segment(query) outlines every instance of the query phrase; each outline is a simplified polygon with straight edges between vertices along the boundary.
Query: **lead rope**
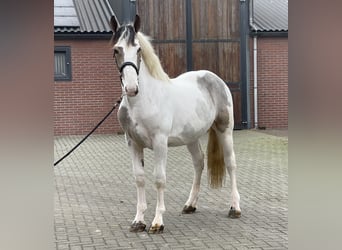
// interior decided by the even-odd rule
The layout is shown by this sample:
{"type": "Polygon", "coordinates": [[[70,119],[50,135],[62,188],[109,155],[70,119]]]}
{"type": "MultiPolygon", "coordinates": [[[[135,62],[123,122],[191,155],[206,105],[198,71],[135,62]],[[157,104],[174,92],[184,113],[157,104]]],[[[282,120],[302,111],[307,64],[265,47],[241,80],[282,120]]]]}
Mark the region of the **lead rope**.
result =
{"type": "Polygon", "coordinates": [[[115,109],[121,102],[122,100],[122,95],[116,102],[113,107],[106,115],[91,131],[75,146],[61,158],[57,161],[54,164],[55,167],[57,165],[68,156],[77,148],[95,131],[111,114],[115,109]]]}

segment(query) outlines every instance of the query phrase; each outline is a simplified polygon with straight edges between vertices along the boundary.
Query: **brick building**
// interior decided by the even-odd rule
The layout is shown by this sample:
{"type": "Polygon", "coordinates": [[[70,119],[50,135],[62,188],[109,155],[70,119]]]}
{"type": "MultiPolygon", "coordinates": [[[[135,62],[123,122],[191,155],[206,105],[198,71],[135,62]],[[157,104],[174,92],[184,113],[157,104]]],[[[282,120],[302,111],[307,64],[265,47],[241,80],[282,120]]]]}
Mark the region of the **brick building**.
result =
{"type": "MultiPolygon", "coordinates": [[[[121,91],[119,77],[119,73],[114,63],[112,55],[112,50],[109,44],[112,32],[109,26],[108,21],[113,14],[113,11],[107,1],[55,0],[54,6],[55,58],[54,101],[54,135],[64,135],[85,134],[91,130],[109,111],[120,95],[121,91]]],[[[122,131],[116,117],[116,111],[102,125],[98,130],[97,133],[110,133],[122,131]]]]}
{"type": "Polygon", "coordinates": [[[250,67],[251,71],[250,78],[251,110],[253,127],[270,129],[273,128],[288,128],[288,0],[271,1],[265,0],[252,0],[250,3],[250,42],[249,46],[250,50],[250,67]],[[257,99],[253,98],[257,92],[257,99]]]}
{"type": "MultiPolygon", "coordinates": [[[[113,60],[112,53],[109,43],[112,33],[107,20],[114,14],[113,7],[123,10],[115,12],[119,20],[125,18],[125,12],[132,11],[125,5],[119,5],[126,1],[104,0],[54,0],[55,75],[54,80],[54,135],[67,135],[86,134],[99,122],[112,107],[121,94],[121,89],[119,79],[119,73],[113,60]]],[[[246,50],[249,60],[241,60],[243,64],[250,66],[240,73],[249,76],[245,80],[241,80],[240,84],[248,89],[245,93],[248,108],[241,110],[237,104],[235,111],[245,115],[247,119],[245,128],[257,127],[262,128],[287,128],[288,93],[287,44],[287,0],[270,1],[266,0],[251,0],[240,4],[249,4],[250,23],[249,46],[246,50]],[[254,69],[257,69],[255,78],[254,69]],[[254,99],[254,89],[256,94],[254,99]]],[[[108,118],[95,133],[117,133],[121,131],[115,112],[108,118]]]]}

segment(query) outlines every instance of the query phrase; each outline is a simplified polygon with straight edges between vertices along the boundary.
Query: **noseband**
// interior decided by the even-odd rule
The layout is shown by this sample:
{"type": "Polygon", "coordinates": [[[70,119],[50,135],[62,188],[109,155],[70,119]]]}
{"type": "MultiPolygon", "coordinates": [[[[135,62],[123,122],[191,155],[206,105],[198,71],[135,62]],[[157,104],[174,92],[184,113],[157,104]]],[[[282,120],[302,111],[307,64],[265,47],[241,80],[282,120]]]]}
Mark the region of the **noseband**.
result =
{"type": "Polygon", "coordinates": [[[132,62],[127,61],[129,62],[124,62],[121,66],[119,70],[119,71],[122,76],[123,69],[127,66],[132,66],[135,70],[138,76],[139,74],[139,70],[137,66],[132,62]]]}

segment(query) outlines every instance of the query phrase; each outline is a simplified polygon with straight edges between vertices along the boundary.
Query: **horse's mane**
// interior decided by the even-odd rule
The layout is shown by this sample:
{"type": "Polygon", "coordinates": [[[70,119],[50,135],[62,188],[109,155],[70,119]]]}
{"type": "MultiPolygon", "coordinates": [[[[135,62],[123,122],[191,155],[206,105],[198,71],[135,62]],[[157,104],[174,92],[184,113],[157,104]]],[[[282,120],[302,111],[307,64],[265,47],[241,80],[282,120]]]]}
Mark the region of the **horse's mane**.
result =
{"type": "Polygon", "coordinates": [[[139,41],[141,48],[142,58],[148,70],[152,76],[153,77],[159,80],[168,81],[170,81],[170,79],[163,69],[159,59],[155,52],[155,51],[150,41],[150,38],[142,33],[141,32],[137,32],[137,37],[139,41]]]}

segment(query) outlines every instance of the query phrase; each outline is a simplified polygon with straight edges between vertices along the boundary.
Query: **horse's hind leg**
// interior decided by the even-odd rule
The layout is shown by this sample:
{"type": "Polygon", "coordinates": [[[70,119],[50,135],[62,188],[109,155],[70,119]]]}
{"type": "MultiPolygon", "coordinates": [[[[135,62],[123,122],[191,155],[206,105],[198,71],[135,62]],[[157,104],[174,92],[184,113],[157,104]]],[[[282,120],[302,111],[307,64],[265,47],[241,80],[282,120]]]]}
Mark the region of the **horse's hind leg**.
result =
{"type": "Polygon", "coordinates": [[[233,148],[233,139],[232,132],[233,132],[231,128],[227,128],[224,132],[220,133],[222,132],[217,131],[217,134],[221,143],[222,143],[224,154],[224,161],[227,169],[230,176],[231,186],[231,205],[230,210],[228,216],[231,218],[239,218],[241,215],[241,210],[239,205],[240,197],[237,187],[236,176],[236,168],[237,168],[234,149],[233,148]]]}
{"type": "Polygon", "coordinates": [[[182,212],[185,213],[191,213],[195,212],[200,188],[200,184],[202,172],[204,167],[204,154],[201,148],[199,141],[197,141],[193,143],[186,146],[191,154],[194,166],[195,172],[191,191],[188,199],[186,202],[182,212]]]}

